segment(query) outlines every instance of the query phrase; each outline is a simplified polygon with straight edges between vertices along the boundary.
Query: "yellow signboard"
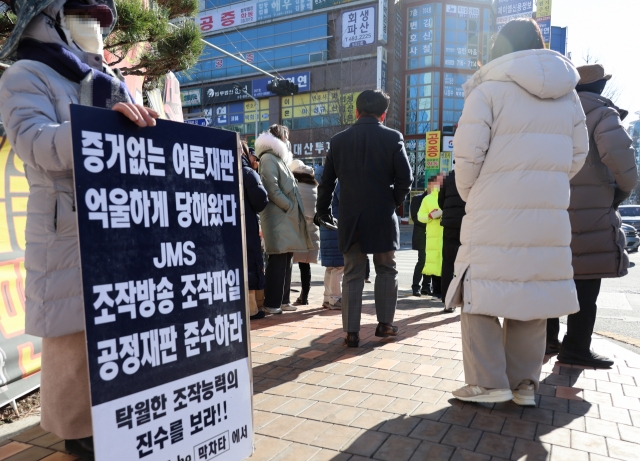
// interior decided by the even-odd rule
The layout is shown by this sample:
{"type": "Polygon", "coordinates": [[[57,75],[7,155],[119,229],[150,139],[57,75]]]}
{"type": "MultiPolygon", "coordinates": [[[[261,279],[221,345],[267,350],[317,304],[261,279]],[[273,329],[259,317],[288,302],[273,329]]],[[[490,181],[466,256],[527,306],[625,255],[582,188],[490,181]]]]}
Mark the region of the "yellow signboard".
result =
{"type": "Polygon", "coordinates": [[[537,0],[537,4],[536,17],[538,18],[551,16],[552,2],[552,0],[537,0]]]}

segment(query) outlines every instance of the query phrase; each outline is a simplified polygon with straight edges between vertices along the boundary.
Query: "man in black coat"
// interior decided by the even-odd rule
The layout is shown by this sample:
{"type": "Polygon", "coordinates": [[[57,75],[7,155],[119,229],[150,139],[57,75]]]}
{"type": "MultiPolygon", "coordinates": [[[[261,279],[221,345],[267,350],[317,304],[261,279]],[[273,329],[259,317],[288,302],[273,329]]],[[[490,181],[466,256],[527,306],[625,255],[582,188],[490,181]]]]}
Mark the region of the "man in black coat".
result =
{"type": "MultiPolygon", "coordinates": [[[[441,187],[438,198],[438,204],[442,212],[441,225],[443,228],[443,240],[441,286],[442,298],[445,301],[448,288],[452,280],[454,273],[454,264],[460,245],[460,231],[462,220],[465,214],[465,207],[466,203],[461,199],[456,186],[455,177],[455,171],[451,171],[445,178],[441,187]]],[[[453,309],[444,308],[448,312],[453,312],[453,309]]]]}
{"type": "Polygon", "coordinates": [[[389,96],[380,90],[366,90],[359,95],[356,102],[356,124],[332,137],[318,194],[317,217],[329,216],[332,197],[336,182],[340,180],[340,216],[338,228],[338,249],[344,254],[345,268],[343,282],[342,313],[344,330],[347,334],[346,344],[351,347],[358,347],[362,301],[362,293],[364,286],[367,254],[373,254],[373,261],[377,276],[375,282],[375,304],[379,324],[375,335],[383,337],[397,335],[398,328],[392,325],[396,307],[398,285],[395,252],[400,246],[400,233],[395,209],[403,203],[412,183],[412,173],[406,153],[402,134],[383,125],[389,103],[389,96]]]}
{"type": "Polygon", "coordinates": [[[422,273],[425,264],[426,254],[425,248],[426,246],[426,224],[419,221],[417,217],[423,199],[428,195],[428,191],[426,190],[422,193],[414,196],[411,201],[410,208],[410,214],[413,222],[412,245],[412,249],[418,251],[418,259],[414,271],[412,287],[413,295],[419,297],[423,294],[430,294],[429,283],[429,277],[422,273]]]}

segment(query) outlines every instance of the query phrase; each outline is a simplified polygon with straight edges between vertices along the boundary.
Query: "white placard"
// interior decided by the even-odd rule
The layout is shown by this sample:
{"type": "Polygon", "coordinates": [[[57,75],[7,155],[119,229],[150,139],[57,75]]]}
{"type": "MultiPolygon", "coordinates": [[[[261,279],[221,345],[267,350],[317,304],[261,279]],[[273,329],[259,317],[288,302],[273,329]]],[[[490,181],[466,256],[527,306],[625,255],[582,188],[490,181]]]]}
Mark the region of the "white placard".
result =
{"type": "Polygon", "coordinates": [[[375,39],[375,7],[370,7],[342,13],[342,44],[343,48],[368,45],[374,43],[375,39]]]}
{"type": "Polygon", "coordinates": [[[388,40],[388,4],[387,0],[379,0],[378,9],[379,13],[378,18],[378,41],[382,44],[387,44],[388,40]]]}

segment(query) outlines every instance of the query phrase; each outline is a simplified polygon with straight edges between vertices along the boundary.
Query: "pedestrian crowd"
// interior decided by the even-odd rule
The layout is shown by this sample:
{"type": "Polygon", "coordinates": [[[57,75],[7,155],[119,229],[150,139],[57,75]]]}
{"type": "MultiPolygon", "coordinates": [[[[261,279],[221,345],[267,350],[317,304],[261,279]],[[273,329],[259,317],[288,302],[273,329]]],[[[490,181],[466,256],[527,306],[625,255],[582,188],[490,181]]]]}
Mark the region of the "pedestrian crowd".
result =
{"type": "MultiPolygon", "coordinates": [[[[637,185],[638,176],[633,149],[621,121],[627,114],[601,95],[610,77],[598,63],[576,68],[566,57],[546,49],[536,21],[521,19],[507,23],[496,36],[489,61],[464,84],[465,104],[454,138],[455,168],[450,174],[428,177],[426,190],[412,199],[409,210],[414,223],[413,248],[419,252],[412,287],[414,296],[429,295],[443,300],[448,313],[460,307],[465,386],[452,393],[459,400],[479,402],[515,401],[519,405],[534,405],[545,353],[558,353],[559,362],[601,368],[613,363],[590,349],[601,279],[626,275],[629,264],[617,208],[637,185]],[[569,315],[564,340],[559,342],[559,317],[569,315]]],[[[0,79],[0,113],[11,145],[24,164],[30,187],[27,226],[26,270],[27,333],[42,337],[42,427],[65,439],[67,450],[85,459],[94,459],[76,221],[61,222],[72,210],[73,171],[69,104],[77,103],[119,111],[139,126],[155,126],[156,112],[134,104],[120,77],[102,61],[102,30],[113,26],[116,11],[112,2],[87,4],[69,0],[16,0],[11,4],[18,17],[14,31],[0,52],[0,59],[14,56],[15,62],[0,79]]],[[[382,90],[365,90],[356,98],[356,123],[333,137],[321,175],[292,156],[288,128],[275,124],[255,139],[255,150],[242,143],[242,159],[250,320],[255,321],[309,304],[312,263],[325,266],[323,308],[341,311],[346,347],[359,347],[363,288],[369,280],[370,260],[375,271],[374,292],[378,337],[395,337],[400,330],[393,323],[399,293],[395,253],[401,247],[397,208],[403,204],[414,180],[401,133],[384,125],[390,98],[382,90]],[[302,281],[300,295],[291,303],[292,264],[297,263],[302,281]]]]}

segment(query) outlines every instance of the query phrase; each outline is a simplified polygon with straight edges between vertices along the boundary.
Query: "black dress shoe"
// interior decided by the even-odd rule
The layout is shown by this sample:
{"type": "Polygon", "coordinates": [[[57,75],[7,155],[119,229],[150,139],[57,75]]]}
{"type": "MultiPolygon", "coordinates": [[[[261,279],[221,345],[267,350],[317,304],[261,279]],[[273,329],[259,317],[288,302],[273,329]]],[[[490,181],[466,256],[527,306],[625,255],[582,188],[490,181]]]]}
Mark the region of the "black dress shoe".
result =
{"type": "Polygon", "coordinates": [[[383,337],[396,336],[398,333],[398,327],[394,326],[390,323],[379,323],[377,327],[375,332],[375,336],[379,337],[383,337]]]}
{"type": "Polygon", "coordinates": [[[65,440],[65,451],[71,454],[79,457],[83,461],[94,461],[93,437],[86,437],[88,438],[77,439],[65,440]]]}
{"type": "Polygon", "coordinates": [[[418,290],[413,290],[413,296],[417,297],[421,297],[421,292],[418,290]]]}
{"type": "Polygon", "coordinates": [[[558,339],[554,339],[552,340],[548,340],[546,344],[545,356],[546,355],[554,355],[559,353],[561,348],[561,344],[558,339]]]}
{"type": "Polygon", "coordinates": [[[259,311],[258,313],[252,316],[250,316],[250,320],[256,320],[263,319],[266,315],[264,311],[259,311]]]}
{"type": "Polygon", "coordinates": [[[345,343],[347,347],[353,347],[355,348],[359,346],[359,333],[355,332],[348,332],[347,335],[345,339],[345,343]]]}
{"type": "Polygon", "coordinates": [[[423,295],[429,296],[431,295],[431,291],[429,290],[424,290],[424,289],[419,292],[423,295]]]}
{"type": "Polygon", "coordinates": [[[577,352],[569,350],[563,347],[562,346],[557,358],[557,361],[564,364],[575,365],[603,369],[610,368],[614,363],[614,361],[608,358],[595,353],[591,350],[584,352],[577,352]]]}

